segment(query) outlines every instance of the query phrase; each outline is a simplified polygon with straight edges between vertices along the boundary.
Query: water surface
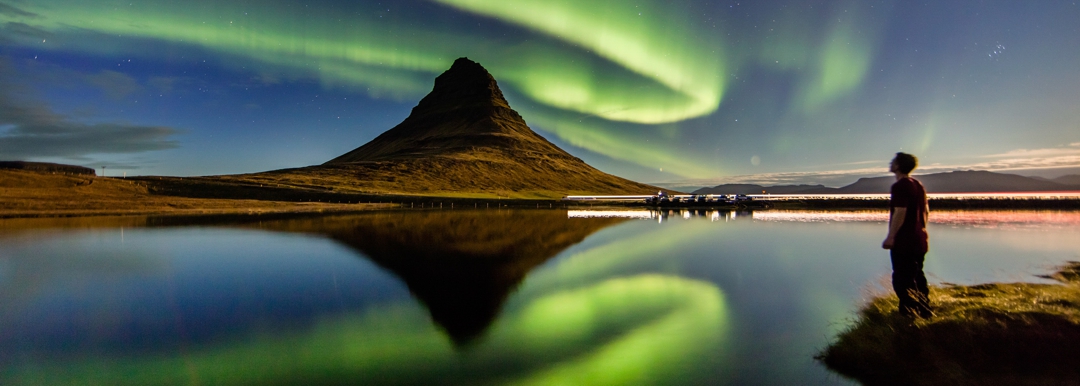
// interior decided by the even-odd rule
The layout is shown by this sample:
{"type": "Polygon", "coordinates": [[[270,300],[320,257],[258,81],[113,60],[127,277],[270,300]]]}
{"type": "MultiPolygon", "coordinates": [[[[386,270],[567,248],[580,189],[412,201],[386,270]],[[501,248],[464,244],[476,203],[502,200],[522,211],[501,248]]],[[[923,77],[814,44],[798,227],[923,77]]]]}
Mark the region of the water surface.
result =
{"type": "MultiPolygon", "coordinates": [[[[0,363],[0,384],[556,384],[848,384],[811,359],[850,319],[862,300],[887,285],[888,254],[880,249],[887,215],[883,212],[762,211],[750,213],[695,211],[638,212],[526,211],[459,211],[443,210],[279,219],[200,219],[195,226],[176,220],[133,218],[0,221],[0,363]]],[[[926,270],[932,281],[967,284],[991,281],[1036,281],[1058,263],[1080,259],[1080,213],[1044,211],[941,211],[932,213],[926,270]]]]}

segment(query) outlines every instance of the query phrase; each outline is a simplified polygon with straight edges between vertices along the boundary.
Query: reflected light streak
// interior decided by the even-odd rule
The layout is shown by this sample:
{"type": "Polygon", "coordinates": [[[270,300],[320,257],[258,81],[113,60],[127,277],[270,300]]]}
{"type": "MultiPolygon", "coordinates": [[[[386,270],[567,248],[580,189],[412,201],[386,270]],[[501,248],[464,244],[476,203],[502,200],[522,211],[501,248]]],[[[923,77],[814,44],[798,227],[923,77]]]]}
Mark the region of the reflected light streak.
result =
{"type": "Polygon", "coordinates": [[[1080,227],[1080,211],[1070,211],[1022,210],[1020,211],[931,211],[930,216],[931,223],[959,226],[984,227],[991,228],[1007,226],[1012,227],[1026,227],[1030,226],[1051,227],[1080,227]]]}
{"type": "Polygon", "coordinates": [[[818,222],[883,222],[888,221],[889,214],[885,211],[789,211],[783,210],[773,211],[757,211],[752,213],[753,220],[780,222],[805,222],[809,223],[818,222]]]}
{"type": "MultiPolygon", "coordinates": [[[[992,199],[1080,199],[1080,191],[1057,191],[1053,192],[1015,192],[997,193],[991,192],[969,193],[928,193],[927,197],[931,200],[938,199],[956,199],[960,200],[971,199],[975,200],[992,199]]],[[[777,201],[814,199],[818,200],[841,199],[889,200],[890,195],[883,193],[878,194],[867,193],[865,194],[780,194],[746,195],[756,200],[773,200],[777,201]]]]}
{"type": "MultiPolygon", "coordinates": [[[[928,221],[932,224],[981,227],[1016,226],[1036,226],[1080,227],[1080,211],[1022,210],[1018,211],[998,210],[931,210],[928,221]]],[[[809,223],[832,222],[887,222],[890,214],[885,210],[841,211],[828,211],[770,210],[753,212],[752,216],[754,220],[780,222],[804,222],[809,223]]]]}
{"type": "Polygon", "coordinates": [[[657,216],[655,212],[643,210],[569,210],[567,213],[568,218],[592,218],[596,217],[609,218],[626,218],[647,219],[651,219],[657,216]]]}

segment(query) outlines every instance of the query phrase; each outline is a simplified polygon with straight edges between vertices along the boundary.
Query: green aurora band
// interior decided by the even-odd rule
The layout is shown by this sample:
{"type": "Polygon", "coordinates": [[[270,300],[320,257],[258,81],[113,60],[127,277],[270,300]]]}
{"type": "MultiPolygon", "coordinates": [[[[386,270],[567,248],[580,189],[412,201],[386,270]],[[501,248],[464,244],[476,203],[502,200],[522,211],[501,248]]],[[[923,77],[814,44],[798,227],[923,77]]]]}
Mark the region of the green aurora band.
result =
{"type": "Polygon", "coordinates": [[[189,348],[174,356],[106,357],[68,361],[53,361],[44,366],[20,367],[0,371],[1,383],[50,385],[57,384],[108,385],[201,384],[230,385],[253,384],[315,384],[344,379],[396,379],[404,383],[456,379],[482,382],[472,370],[497,377],[486,382],[526,385],[578,384],[621,385],[677,383],[689,371],[701,370],[727,353],[714,351],[726,342],[730,316],[723,293],[713,284],[666,274],[640,273],[649,266],[663,265],[673,244],[704,235],[708,228],[671,227],[660,244],[647,240],[604,244],[575,254],[554,269],[534,271],[480,344],[459,353],[430,321],[421,306],[412,301],[375,307],[364,312],[327,318],[303,332],[256,331],[220,344],[189,348]]]}
{"type": "Polygon", "coordinates": [[[211,50],[222,55],[219,64],[296,78],[318,77],[324,84],[351,87],[377,98],[416,99],[430,89],[431,79],[459,56],[468,56],[482,63],[516,95],[520,95],[535,106],[516,106],[530,122],[577,147],[654,170],[658,166],[683,177],[704,178],[724,173],[701,149],[687,149],[685,139],[632,130],[654,126],[678,128],[678,122],[710,115],[720,107],[728,74],[748,62],[759,62],[781,71],[797,71],[806,75],[790,114],[812,114],[860,86],[873,58],[872,33],[858,4],[848,4],[832,27],[797,24],[781,32],[780,39],[765,39],[753,44],[759,54],[730,53],[717,30],[707,35],[693,26],[686,5],[646,1],[631,5],[617,1],[525,0],[512,2],[489,0],[438,0],[434,2],[531,31],[518,37],[488,36],[444,18],[433,18],[413,9],[395,10],[396,17],[382,19],[370,13],[324,5],[308,6],[280,0],[253,5],[201,0],[181,3],[163,0],[109,1],[42,0],[16,3],[20,11],[0,12],[0,21],[52,33],[47,41],[24,38],[19,43],[47,49],[84,51],[94,54],[146,55],[148,42],[159,41],[211,50]]]}
{"type": "Polygon", "coordinates": [[[706,115],[716,110],[722,97],[724,68],[715,44],[708,44],[685,26],[685,18],[678,20],[667,10],[681,8],[667,3],[653,4],[645,2],[632,8],[621,0],[576,1],[572,0],[525,0],[512,2],[497,0],[436,0],[468,11],[516,23],[592,50],[602,57],[688,97],[675,105],[667,98],[635,104],[636,95],[628,95],[618,99],[590,88],[583,79],[563,78],[561,74],[542,78],[531,87],[525,87],[534,98],[552,106],[598,115],[607,119],[642,123],[666,123],[706,115]]]}

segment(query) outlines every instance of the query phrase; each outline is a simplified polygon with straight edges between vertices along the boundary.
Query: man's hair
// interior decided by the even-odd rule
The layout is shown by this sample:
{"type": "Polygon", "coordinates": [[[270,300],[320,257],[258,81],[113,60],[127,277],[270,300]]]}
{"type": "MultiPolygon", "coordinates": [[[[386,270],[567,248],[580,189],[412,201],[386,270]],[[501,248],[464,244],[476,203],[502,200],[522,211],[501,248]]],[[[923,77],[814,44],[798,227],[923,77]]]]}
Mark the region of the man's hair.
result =
{"type": "Polygon", "coordinates": [[[894,161],[896,162],[898,169],[901,173],[908,174],[917,167],[918,161],[916,157],[910,154],[899,152],[895,155],[894,161]]]}

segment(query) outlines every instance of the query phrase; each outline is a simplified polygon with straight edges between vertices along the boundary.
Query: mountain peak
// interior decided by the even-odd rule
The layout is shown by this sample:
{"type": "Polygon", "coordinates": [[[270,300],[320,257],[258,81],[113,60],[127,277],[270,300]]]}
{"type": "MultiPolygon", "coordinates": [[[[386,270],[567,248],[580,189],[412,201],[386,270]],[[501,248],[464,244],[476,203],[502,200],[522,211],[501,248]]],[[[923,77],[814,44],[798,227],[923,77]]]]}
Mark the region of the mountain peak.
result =
{"type": "Polygon", "coordinates": [[[494,78],[482,65],[465,57],[461,57],[456,60],[449,69],[436,78],[431,92],[421,100],[413,110],[413,115],[436,112],[454,108],[488,106],[509,107],[494,78]]]}

